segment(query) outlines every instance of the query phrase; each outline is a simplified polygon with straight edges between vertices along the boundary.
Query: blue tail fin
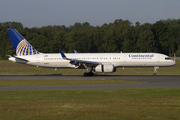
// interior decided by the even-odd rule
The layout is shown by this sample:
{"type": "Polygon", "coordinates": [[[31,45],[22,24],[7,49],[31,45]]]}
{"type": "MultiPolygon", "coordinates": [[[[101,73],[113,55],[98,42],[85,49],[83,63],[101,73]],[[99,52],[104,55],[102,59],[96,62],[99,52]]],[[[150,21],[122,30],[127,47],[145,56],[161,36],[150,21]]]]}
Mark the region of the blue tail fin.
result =
{"type": "Polygon", "coordinates": [[[32,55],[39,54],[39,53],[26,39],[15,29],[7,29],[7,31],[8,33],[14,48],[16,53],[16,55],[20,56],[27,55],[32,55]]]}

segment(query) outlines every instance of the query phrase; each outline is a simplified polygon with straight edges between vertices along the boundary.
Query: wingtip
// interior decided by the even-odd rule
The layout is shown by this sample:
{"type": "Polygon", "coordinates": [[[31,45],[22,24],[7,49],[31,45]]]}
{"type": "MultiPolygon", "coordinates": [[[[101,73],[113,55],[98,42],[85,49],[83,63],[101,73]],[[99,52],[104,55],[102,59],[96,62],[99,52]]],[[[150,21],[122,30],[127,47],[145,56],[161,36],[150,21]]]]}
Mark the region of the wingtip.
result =
{"type": "Polygon", "coordinates": [[[75,53],[78,53],[76,52],[78,51],[74,50],[75,53]]]}

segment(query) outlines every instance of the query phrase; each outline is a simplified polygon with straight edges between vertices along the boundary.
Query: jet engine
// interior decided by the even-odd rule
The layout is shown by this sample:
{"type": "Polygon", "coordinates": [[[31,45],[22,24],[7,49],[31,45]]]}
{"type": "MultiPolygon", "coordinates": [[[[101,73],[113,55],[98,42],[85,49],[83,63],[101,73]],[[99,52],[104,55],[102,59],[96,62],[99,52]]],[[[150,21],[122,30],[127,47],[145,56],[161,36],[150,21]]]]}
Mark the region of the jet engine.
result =
{"type": "Polygon", "coordinates": [[[116,72],[116,69],[113,64],[105,64],[103,65],[99,65],[94,68],[95,73],[96,72],[100,72],[100,73],[104,72],[105,73],[109,73],[116,72]]]}

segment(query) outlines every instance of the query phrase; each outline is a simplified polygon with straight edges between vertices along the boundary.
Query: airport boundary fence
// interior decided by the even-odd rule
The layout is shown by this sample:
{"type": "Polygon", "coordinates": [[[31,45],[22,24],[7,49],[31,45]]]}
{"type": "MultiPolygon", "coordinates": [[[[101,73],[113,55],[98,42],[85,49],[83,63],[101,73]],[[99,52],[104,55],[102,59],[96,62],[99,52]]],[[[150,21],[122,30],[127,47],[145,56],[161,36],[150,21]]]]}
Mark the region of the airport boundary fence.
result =
{"type": "MultiPolygon", "coordinates": [[[[176,57],[175,59],[178,60],[180,60],[180,57],[176,57]]],[[[171,59],[174,59],[174,58],[175,57],[171,57],[171,59]]]]}

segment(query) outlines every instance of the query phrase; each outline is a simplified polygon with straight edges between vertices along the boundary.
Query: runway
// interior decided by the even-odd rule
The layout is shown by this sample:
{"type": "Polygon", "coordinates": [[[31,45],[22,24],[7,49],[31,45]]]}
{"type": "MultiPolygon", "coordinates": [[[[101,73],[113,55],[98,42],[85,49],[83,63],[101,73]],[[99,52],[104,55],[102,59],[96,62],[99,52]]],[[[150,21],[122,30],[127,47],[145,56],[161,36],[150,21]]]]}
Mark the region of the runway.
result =
{"type": "Polygon", "coordinates": [[[149,75],[97,75],[89,77],[85,77],[81,75],[0,75],[0,80],[117,80],[136,81],[140,82],[142,83],[132,84],[110,84],[90,85],[67,85],[47,86],[4,86],[0,86],[0,91],[4,91],[23,90],[69,90],[88,89],[114,89],[141,88],[179,88],[180,86],[180,75],[159,75],[155,76],[149,75]]]}

